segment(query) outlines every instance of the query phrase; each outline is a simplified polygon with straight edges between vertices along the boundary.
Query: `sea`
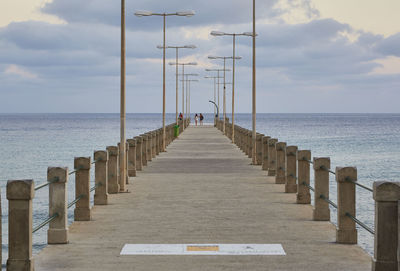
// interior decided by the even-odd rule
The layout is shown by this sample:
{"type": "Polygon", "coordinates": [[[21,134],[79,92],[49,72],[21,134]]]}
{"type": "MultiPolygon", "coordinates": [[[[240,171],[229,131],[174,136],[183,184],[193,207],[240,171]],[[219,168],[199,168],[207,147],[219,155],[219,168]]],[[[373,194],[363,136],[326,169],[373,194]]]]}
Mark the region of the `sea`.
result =
{"type": "MultiPolygon", "coordinates": [[[[63,114],[0,114],[0,185],[1,191],[3,267],[8,255],[8,205],[5,194],[7,180],[33,179],[37,185],[46,182],[47,166],[63,166],[73,170],[73,157],[92,156],[95,150],[104,150],[107,146],[116,145],[119,140],[120,127],[119,114],[63,114]]],[[[331,168],[347,166],[358,167],[358,181],[371,189],[374,181],[400,181],[400,114],[267,114],[257,114],[257,132],[273,137],[304,150],[311,150],[312,157],[331,157],[331,168]]],[[[126,123],[126,137],[131,138],[142,133],[159,128],[162,124],[162,114],[134,114],[127,114],[126,123]]],[[[370,228],[374,228],[374,204],[371,192],[357,187],[356,216],[370,228]]],[[[48,217],[48,188],[37,190],[33,203],[33,225],[35,226],[48,217]]],[[[358,227],[359,245],[372,256],[373,250],[373,235],[362,228],[358,227]]],[[[37,253],[47,244],[47,226],[33,234],[33,253],[37,253]]],[[[235,114],[235,124],[252,129],[251,114],[235,114]]],[[[336,203],[336,185],[334,176],[330,176],[330,199],[336,203]]],[[[74,178],[71,174],[68,186],[69,203],[74,199],[74,178]]],[[[175,113],[166,114],[166,123],[174,123],[175,113]]],[[[206,123],[213,123],[213,114],[204,114],[206,123]]],[[[336,223],[336,210],[331,208],[331,223],[336,223]]],[[[69,223],[73,222],[72,207],[69,211],[69,223]]],[[[311,174],[311,185],[313,186],[313,174],[311,174]]]]}

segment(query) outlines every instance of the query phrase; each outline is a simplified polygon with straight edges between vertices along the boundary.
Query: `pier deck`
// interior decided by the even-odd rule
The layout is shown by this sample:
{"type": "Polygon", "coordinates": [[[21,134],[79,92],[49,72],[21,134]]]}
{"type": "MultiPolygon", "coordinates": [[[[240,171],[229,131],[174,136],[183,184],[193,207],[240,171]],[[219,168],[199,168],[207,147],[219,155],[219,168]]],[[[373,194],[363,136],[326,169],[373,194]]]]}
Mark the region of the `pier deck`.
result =
{"type": "Polygon", "coordinates": [[[296,204],[296,194],[284,194],[284,185],[278,185],[258,166],[251,165],[251,160],[215,128],[205,127],[190,127],[168,147],[167,151],[156,158],[128,184],[129,193],[110,195],[110,204],[106,206],[95,206],[92,213],[93,221],[87,222],[74,222],[70,227],[70,242],[66,245],[49,245],[34,257],[36,270],[199,270],[353,270],[371,270],[371,258],[358,245],[342,245],[335,243],[335,226],[329,222],[320,222],[312,221],[312,206],[296,204]],[[121,249],[126,244],[182,244],[189,243],[208,244],[212,243],[253,244],[282,244],[287,256],[120,256],[121,249]]]}

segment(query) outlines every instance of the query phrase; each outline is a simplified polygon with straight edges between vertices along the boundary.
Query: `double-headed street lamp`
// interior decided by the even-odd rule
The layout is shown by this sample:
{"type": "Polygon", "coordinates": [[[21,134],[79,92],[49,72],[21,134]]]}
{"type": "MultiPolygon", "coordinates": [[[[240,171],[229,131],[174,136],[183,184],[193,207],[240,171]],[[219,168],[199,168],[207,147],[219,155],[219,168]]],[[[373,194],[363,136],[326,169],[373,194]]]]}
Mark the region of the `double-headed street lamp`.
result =
{"type": "MultiPolygon", "coordinates": [[[[215,80],[223,77],[215,76],[206,76],[203,78],[209,79],[213,79],[214,81],[214,99],[213,101],[215,105],[216,102],[216,83],[218,82],[215,80]]],[[[214,125],[215,123],[216,109],[214,106],[214,125]]]]}
{"type": "MultiPolygon", "coordinates": [[[[217,83],[218,89],[217,87],[218,91],[218,108],[220,108],[220,91],[219,87],[220,83],[219,85],[220,80],[218,79],[223,78],[224,78],[224,82],[225,80],[225,73],[226,71],[230,71],[230,69],[225,69],[225,68],[223,69],[206,69],[206,71],[217,71],[217,77],[218,85],[217,83]],[[224,72],[224,76],[222,77],[220,77],[220,72],[222,71],[224,72]]],[[[219,113],[218,115],[218,120],[219,118],[219,113]]]]}
{"type": "MultiPolygon", "coordinates": [[[[175,66],[181,65],[182,67],[182,75],[186,74],[185,73],[185,66],[188,65],[197,65],[197,63],[195,62],[179,63],[170,62],[169,65],[177,65],[175,66]]],[[[182,82],[182,114],[185,115],[184,98],[184,91],[185,85],[184,87],[184,82],[182,82]]],[[[183,129],[185,129],[185,123],[183,120],[183,129]]]]}
{"type": "Polygon", "coordinates": [[[212,30],[211,35],[216,36],[232,36],[233,38],[233,61],[232,80],[232,128],[232,141],[234,144],[234,130],[235,132],[234,125],[234,108],[235,82],[235,58],[236,36],[253,36],[253,32],[235,33],[227,33],[219,31],[213,31],[212,30]]]}
{"type": "Polygon", "coordinates": [[[163,18],[163,142],[162,151],[165,151],[166,143],[166,137],[165,116],[165,103],[166,99],[165,82],[165,52],[166,46],[165,41],[166,33],[165,35],[166,25],[166,17],[169,16],[179,16],[190,17],[196,14],[192,11],[184,11],[172,13],[155,13],[148,11],[138,11],[134,14],[139,17],[148,16],[162,16],[163,18]]]}
{"type": "Polygon", "coordinates": [[[226,126],[225,128],[226,122],[226,84],[225,82],[226,78],[225,74],[226,66],[226,59],[233,59],[233,60],[237,59],[241,59],[241,57],[229,56],[231,57],[213,56],[208,56],[209,59],[223,59],[224,61],[224,89],[223,106],[223,133],[225,136],[226,132],[226,126]]]}
{"type": "MultiPolygon", "coordinates": [[[[194,45],[186,45],[184,46],[166,46],[166,49],[176,49],[176,64],[178,63],[178,50],[181,49],[194,49],[197,47],[194,45]]],[[[176,125],[178,125],[178,65],[176,65],[176,121],[176,125]]],[[[164,47],[160,45],[156,47],[159,49],[163,49],[164,47]]]]}

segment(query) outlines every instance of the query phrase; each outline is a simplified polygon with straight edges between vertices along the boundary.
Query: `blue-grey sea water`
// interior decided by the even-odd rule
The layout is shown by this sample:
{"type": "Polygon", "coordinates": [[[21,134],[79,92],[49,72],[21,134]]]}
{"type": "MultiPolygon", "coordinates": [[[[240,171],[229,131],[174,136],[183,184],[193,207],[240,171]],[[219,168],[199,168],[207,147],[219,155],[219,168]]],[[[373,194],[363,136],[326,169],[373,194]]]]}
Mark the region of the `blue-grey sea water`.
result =
{"type": "MultiPolygon", "coordinates": [[[[289,145],[296,145],[301,149],[311,150],[313,157],[330,157],[333,170],[337,166],[355,166],[358,170],[358,181],[371,188],[374,181],[385,180],[400,181],[400,114],[257,114],[257,131],[284,141],[289,145]]],[[[3,252],[3,263],[7,259],[8,209],[5,190],[7,180],[16,179],[34,179],[37,184],[45,182],[47,166],[67,166],[72,170],[74,157],[83,156],[93,156],[93,150],[101,150],[110,145],[115,145],[119,140],[119,114],[0,114],[0,183],[2,200],[3,252]]],[[[161,114],[127,114],[127,138],[161,127],[161,114]]],[[[371,192],[357,188],[357,217],[373,229],[374,223],[374,205],[371,192]]],[[[36,192],[34,203],[34,227],[48,216],[48,188],[36,192]]],[[[359,227],[359,245],[372,255],[373,249],[373,236],[359,227]]],[[[46,245],[46,227],[34,234],[34,254],[46,245]]],[[[251,129],[251,114],[236,114],[236,124],[251,129]]],[[[336,202],[336,186],[334,176],[331,175],[330,198],[336,202]]],[[[74,198],[74,182],[72,174],[69,183],[69,202],[74,198]]],[[[167,114],[167,123],[174,122],[175,114],[167,114]]],[[[205,122],[213,123],[212,114],[205,114],[205,122]]],[[[336,223],[336,211],[331,209],[332,222],[336,223]]],[[[71,224],[73,218],[70,210],[69,219],[71,224]]]]}

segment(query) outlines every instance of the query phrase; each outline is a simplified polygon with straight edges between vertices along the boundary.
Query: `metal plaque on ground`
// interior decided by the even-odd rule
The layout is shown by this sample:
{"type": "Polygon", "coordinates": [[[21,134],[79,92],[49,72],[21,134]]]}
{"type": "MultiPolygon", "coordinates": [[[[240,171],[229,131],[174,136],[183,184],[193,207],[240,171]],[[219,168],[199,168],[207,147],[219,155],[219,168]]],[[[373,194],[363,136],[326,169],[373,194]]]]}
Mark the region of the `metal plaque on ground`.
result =
{"type": "Polygon", "coordinates": [[[121,251],[120,255],[286,255],[286,254],[281,244],[125,244],[121,251]]]}

